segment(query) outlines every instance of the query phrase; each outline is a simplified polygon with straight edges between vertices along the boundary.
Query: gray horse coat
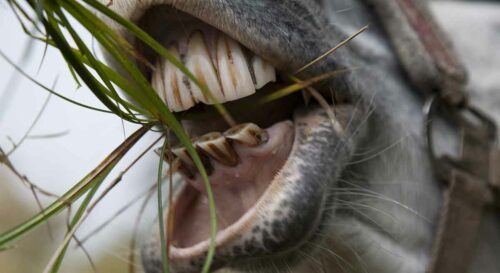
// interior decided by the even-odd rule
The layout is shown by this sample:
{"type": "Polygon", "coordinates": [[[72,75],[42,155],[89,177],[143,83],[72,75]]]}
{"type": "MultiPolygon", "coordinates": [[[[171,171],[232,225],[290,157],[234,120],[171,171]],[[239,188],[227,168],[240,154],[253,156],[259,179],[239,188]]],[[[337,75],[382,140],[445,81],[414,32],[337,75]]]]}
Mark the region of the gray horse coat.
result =
{"type": "MultiPolygon", "coordinates": [[[[428,265],[442,201],[442,189],[434,176],[427,156],[422,111],[423,98],[406,76],[375,14],[363,0],[262,0],[246,1],[224,0],[146,1],[114,0],[111,7],[124,16],[137,20],[154,4],[168,4],[217,28],[269,62],[280,72],[293,72],[368,23],[371,29],[306,71],[303,77],[341,68],[359,67],[351,73],[334,78],[317,89],[332,90],[338,95],[352,98],[353,106],[338,106],[339,119],[345,131],[344,137],[334,130],[326,113],[319,107],[309,106],[294,113],[295,145],[286,163],[273,183],[273,194],[265,195],[256,206],[257,216],[246,224],[252,228],[238,230],[233,238],[217,245],[214,267],[223,267],[236,272],[331,272],[410,273],[425,272],[428,265]]],[[[500,123],[500,5],[454,3],[432,3],[435,16],[449,34],[468,70],[470,78],[469,90],[473,103],[489,113],[500,123]]],[[[481,227],[480,240],[469,272],[493,273],[500,272],[500,217],[498,211],[488,211],[481,227]]],[[[161,272],[161,259],[158,233],[154,232],[144,244],[143,255],[144,267],[148,273],[161,272]]],[[[198,254],[187,252],[170,262],[173,272],[199,272],[205,253],[201,246],[198,254]]],[[[151,18],[157,24],[175,24],[175,18],[151,18]]],[[[453,145],[444,137],[439,145],[446,149],[453,145]]]]}

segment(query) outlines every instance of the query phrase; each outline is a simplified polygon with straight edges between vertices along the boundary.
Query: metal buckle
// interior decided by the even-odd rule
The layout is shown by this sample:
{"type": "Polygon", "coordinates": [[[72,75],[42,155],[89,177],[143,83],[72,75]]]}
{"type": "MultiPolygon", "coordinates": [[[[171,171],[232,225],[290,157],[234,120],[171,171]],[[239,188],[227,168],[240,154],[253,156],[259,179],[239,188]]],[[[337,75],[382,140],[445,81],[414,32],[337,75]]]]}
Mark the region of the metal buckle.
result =
{"type": "MultiPolygon", "coordinates": [[[[459,108],[450,106],[436,95],[427,98],[423,108],[423,112],[425,120],[425,129],[428,151],[435,172],[445,183],[449,182],[451,173],[455,170],[460,170],[476,177],[488,184],[492,190],[495,186],[493,181],[500,173],[497,169],[500,166],[493,166],[492,157],[494,153],[500,154],[497,147],[498,132],[495,122],[486,114],[474,107],[467,105],[459,108]],[[437,155],[434,145],[435,141],[432,134],[434,126],[433,120],[439,110],[442,110],[447,116],[452,125],[459,129],[460,135],[461,145],[458,157],[445,154],[443,155],[437,155]]],[[[500,201],[498,195],[496,200],[500,201]]]]}

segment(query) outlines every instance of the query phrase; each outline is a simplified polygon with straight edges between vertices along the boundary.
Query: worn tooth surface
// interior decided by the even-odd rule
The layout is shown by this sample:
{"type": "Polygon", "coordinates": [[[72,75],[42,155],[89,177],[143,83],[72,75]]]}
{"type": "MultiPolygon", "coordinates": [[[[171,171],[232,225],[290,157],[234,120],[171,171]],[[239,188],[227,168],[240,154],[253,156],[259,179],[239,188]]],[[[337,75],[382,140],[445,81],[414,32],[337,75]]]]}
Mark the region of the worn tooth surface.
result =
{"type": "Polygon", "coordinates": [[[217,65],[221,84],[226,101],[232,101],[255,93],[255,89],[245,56],[239,44],[235,41],[225,35],[221,34],[217,40],[217,49],[216,51],[217,65]]]}
{"type": "Polygon", "coordinates": [[[262,87],[266,84],[270,82],[275,82],[276,80],[276,75],[274,67],[261,58],[257,56],[253,56],[252,61],[252,66],[254,73],[256,82],[255,84],[255,88],[258,89],[262,87]]]}
{"type": "Polygon", "coordinates": [[[255,124],[251,123],[243,123],[245,124],[240,124],[233,127],[226,131],[224,134],[225,137],[241,144],[249,146],[257,146],[263,143],[267,142],[269,137],[266,131],[255,124]]]}
{"type": "MultiPolygon", "coordinates": [[[[192,95],[191,90],[191,85],[189,80],[185,74],[180,70],[177,68],[175,68],[176,74],[176,83],[180,94],[183,101],[184,103],[184,98],[187,102],[188,100],[192,101],[192,103],[185,105],[183,105],[183,110],[186,110],[190,108],[196,104],[196,102],[192,95]]],[[[179,57],[179,59],[183,60],[183,57],[179,57]]],[[[173,66],[173,64],[169,63],[169,64],[173,66]]]]}
{"type": "MultiPolygon", "coordinates": [[[[166,103],[168,108],[172,111],[180,111],[183,107],[179,97],[175,97],[172,93],[172,89],[170,85],[172,77],[170,71],[167,70],[167,63],[163,59],[157,63],[155,73],[153,73],[151,83],[152,81],[152,86],[156,91],[159,95],[162,100],[166,103]]],[[[173,77],[175,81],[175,71],[173,71],[173,77]]]]}
{"type": "MultiPolygon", "coordinates": [[[[175,112],[185,110],[191,108],[195,103],[189,90],[183,82],[183,74],[172,64],[165,59],[161,59],[156,66],[157,71],[152,75],[152,84],[154,89],[158,92],[160,96],[167,104],[170,110],[175,112]]],[[[169,48],[170,53],[176,58],[179,58],[179,53],[176,45],[169,48]]]]}
{"type": "Polygon", "coordinates": [[[151,77],[151,82],[154,88],[165,102],[171,111],[176,112],[187,110],[198,103],[211,104],[217,102],[222,103],[239,99],[253,94],[259,89],[268,83],[276,80],[276,73],[274,67],[258,56],[252,55],[247,58],[245,50],[238,42],[221,32],[207,33],[212,35],[206,35],[201,31],[197,30],[190,34],[182,35],[174,42],[168,42],[166,46],[174,57],[182,62],[191,73],[203,84],[208,88],[212,96],[213,100],[175,66],[166,59],[160,58],[157,62],[151,77]]]}
{"type": "Polygon", "coordinates": [[[182,146],[172,147],[171,151],[174,155],[184,162],[192,166],[194,166],[194,162],[192,160],[185,147],[182,146]]]}
{"type": "MultiPolygon", "coordinates": [[[[188,44],[188,52],[186,58],[186,67],[196,76],[199,81],[207,86],[215,100],[218,102],[224,102],[224,97],[221,88],[219,84],[219,80],[207,46],[204,40],[202,32],[198,31],[191,35],[188,44]]],[[[210,100],[194,82],[190,81],[192,95],[195,101],[200,101],[206,104],[213,104],[214,102],[210,100]]]]}
{"type": "Polygon", "coordinates": [[[215,132],[204,135],[197,140],[196,146],[203,151],[212,158],[222,164],[229,166],[236,166],[239,162],[239,158],[233,148],[224,136],[221,133],[215,132]]]}
{"type": "Polygon", "coordinates": [[[191,167],[187,166],[185,162],[184,162],[179,158],[175,158],[172,162],[171,164],[174,169],[176,168],[176,171],[180,172],[182,175],[190,179],[192,179],[195,177],[195,173],[193,171],[191,167]]]}
{"type": "MultiPolygon", "coordinates": [[[[197,169],[193,161],[186,148],[182,146],[180,146],[172,148],[171,152],[180,159],[191,172],[196,173],[197,169]]],[[[208,175],[211,175],[213,171],[213,167],[208,157],[199,151],[198,150],[198,154],[203,165],[208,175]]]]}

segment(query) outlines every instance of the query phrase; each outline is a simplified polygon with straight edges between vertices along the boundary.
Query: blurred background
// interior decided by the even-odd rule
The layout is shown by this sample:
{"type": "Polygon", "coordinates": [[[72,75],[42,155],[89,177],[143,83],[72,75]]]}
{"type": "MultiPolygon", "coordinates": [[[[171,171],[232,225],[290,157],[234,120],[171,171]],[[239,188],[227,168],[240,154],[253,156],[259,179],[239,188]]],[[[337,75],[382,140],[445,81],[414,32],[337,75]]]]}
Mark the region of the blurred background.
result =
{"type": "MultiPolygon", "coordinates": [[[[6,60],[0,59],[0,147],[9,155],[8,159],[20,176],[24,175],[34,184],[56,195],[62,194],[97,165],[137,127],[128,123],[124,123],[114,115],[96,112],[76,106],[49,94],[22,76],[6,60]]],[[[83,246],[99,272],[126,272],[128,265],[129,242],[146,189],[155,183],[158,157],[151,150],[123,178],[119,185],[99,204],[76,234],[77,238],[84,241],[83,246]],[[112,222],[99,232],[94,230],[111,218],[112,222]],[[114,218],[118,211],[124,212],[114,218]]],[[[2,36],[1,51],[25,71],[47,86],[54,86],[55,90],[74,100],[98,107],[102,107],[85,86],[78,87],[58,52],[48,47],[44,57],[45,47],[40,43],[28,39],[7,4],[0,2],[0,32],[2,36]]],[[[68,215],[64,212],[45,225],[24,237],[11,249],[0,253],[0,272],[16,273],[41,272],[62,239],[66,230],[68,215]]],[[[39,211],[35,197],[25,182],[4,164],[0,164],[0,232],[7,230],[27,219],[39,211]]],[[[83,250],[72,243],[60,272],[94,272],[91,263],[83,250]]],[[[109,177],[114,178],[158,136],[150,133],[125,157],[109,177]]],[[[139,234],[146,234],[154,222],[156,210],[154,196],[140,222],[139,234]]],[[[44,207],[55,199],[39,194],[39,199],[44,207]]],[[[92,42],[91,36],[86,35],[86,40],[92,42]]],[[[139,265],[137,257],[133,266],[139,265]]],[[[136,272],[142,272],[139,266],[136,272]]]]}
{"type": "MultiPolygon", "coordinates": [[[[8,158],[20,175],[24,175],[34,184],[59,196],[81,179],[138,127],[129,123],[123,123],[117,116],[85,109],[57,98],[29,81],[0,57],[0,146],[6,154],[11,152],[8,158]]],[[[33,42],[23,31],[9,6],[3,0],[0,4],[0,32],[2,36],[0,50],[27,73],[46,85],[70,98],[88,105],[104,108],[85,86],[78,88],[59,52],[49,47],[44,58],[45,46],[39,42],[33,42]]],[[[64,212],[50,222],[50,229],[45,225],[19,240],[14,248],[0,253],[0,273],[13,273],[41,272],[60,243],[66,231],[68,213],[64,212]]],[[[84,242],[84,247],[100,272],[127,272],[129,243],[142,198],[114,220],[100,232],[94,234],[84,242]]],[[[156,180],[158,157],[152,150],[128,172],[120,183],[95,209],[77,232],[78,239],[82,240],[126,205],[141,196],[156,180]]],[[[29,187],[4,164],[0,164],[0,233],[5,231],[26,220],[40,210],[29,187]]],[[[60,272],[94,272],[90,263],[84,252],[72,243],[60,272]]],[[[122,161],[108,177],[109,182],[159,136],[149,133],[122,161]]],[[[156,198],[152,199],[140,226],[140,234],[146,234],[153,224],[156,210],[156,198]]],[[[44,207],[55,199],[39,194],[39,199],[44,207]]],[[[89,43],[91,39],[82,29],[81,33],[89,43]]],[[[72,206],[73,213],[79,205],[72,206]]],[[[139,265],[137,272],[142,272],[139,265]]]]}

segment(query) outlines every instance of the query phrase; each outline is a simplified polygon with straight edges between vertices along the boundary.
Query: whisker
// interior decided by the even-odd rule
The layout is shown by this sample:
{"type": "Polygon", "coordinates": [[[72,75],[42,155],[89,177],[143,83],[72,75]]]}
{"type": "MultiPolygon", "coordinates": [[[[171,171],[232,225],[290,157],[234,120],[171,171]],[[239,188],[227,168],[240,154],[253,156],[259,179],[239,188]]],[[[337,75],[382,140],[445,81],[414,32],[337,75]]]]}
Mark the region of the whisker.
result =
{"type": "Polygon", "coordinates": [[[318,260],[299,249],[298,250],[298,254],[299,254],[304,257],[307,261],[311,261],[312,263],[316,265],[315,267],[319,268],[320,272],[321,272],[325,273],[323,269],[323,266],[318,260]]]}
{"type": "MultiPolygon", "coordinates": [[[[343,137],[345,138],[341,138],[337,143],[335,146],[335,147],[332,152],[332,154],[336,154],[338,150],[339,149],[341,148],[343,144],[345,144],[344,142],[346,138],[346,136],[343,137]]],[[[345,127],[345,132],[346,130],[347,132],[352,125],[353,120],[354,122],[354,115],[352,115],[349,119],[345,127]]],[[[361,103],[361,99],[358,99],[354,106],[354,109],[358,109],[359,106],[360,108],[361,103]]],[[[357,130],[361,125],[358,125],[358,128],[357,128],[353,131],[357,131],[357,130]]],[[[350,137],[351,137],[355,134],[350,134],[349,138],[350,137]]]]}
{"type": "Polygon", "coordinates": [[[373,223],[376,227],[383,231],[388,236],[393,240],[396,242],[399,242],[399,239],[398,239],[389,231],[381,224],[365,213],[356,208],[355,208],[351,206],[351,209],[355,211],[365,218],[369,221],[373,223]]]}
{"type": "Polygon", "coordinates": [[[350,8],[346,8],[335,11],[337,13],[342,13],[353,10],[355,8],[352,7],[348,7],[350,8]]]}
{"type": "MultiPolygon", "coordinates": [[[[346,180],[340,179],[341,182],[344,183],[348,184],[354,187],[357,187],[361,189],[365,190],[369,193],[376,195],[370,197],[376,197],[380,199],[397,205],[412,213],[422,219],[428,222],[428,223],[432,223],[431,222],[430,220],[411,208],[407,206],[402,203],[390,198],[383,195],[372,190],[367,189],[360,187],[360,186],[346,180]]],[[[365,196],[369,196],[371,195],[367,195],[365,196]]]]}
{"type": "Polygon", "coordinates": [[[366,264],[361,257],[357,251],[349,244],[341,240],[337,240],[334,238],[340,239],[339,237],[334,234],[317,233],[318,236],[328,239],[332,239],[332,238],[337,242],[341,243],[346,247],[353,253],[361,268],[365,273],[368,273],[366,264]]]}
{"type": "Polygon", "coordinates": [[[350,36],[341,42],[318,57],[302,67],[295,72],[294,73],[294,74],[298,74],[308,68],[315,64],[329,55],[348,43],[361,33],[368,29],[368,25],[366,25],[350,36]]]}
{"type": "Polygon", "coordinates": [[[343,258],[332,250],[322,246],[319,244],[311,242],[306,242],[306,243],[323,250],[325,251],[331,256],[335,259],[335,261],[339,267],[340,267],[343,272],[346,272],[346,270],[339,262],[339,260],[344,263],[352,269],[354,269],[353,265],[352,264],[348,262],[343,258]]]}
{"type": "Polygon", "coordinates": [[[338,201],[340,202],[350,206],[356,206],[364,208],[373,210],[381,213],[392,219],[395,223],[397,221],[396,217],[392,214],[383,210],[382,209],[356,202],[352,202],[340,200],[338,201]]]}
{"type": "Polygon", "coordinates": [[[357,164],[364,162],[365,162],[378,156],[382,154],[387,151],[391,150],[392,149],[400,144],[410,136],[412,134],[408,134],[384,148],[380,151],[372,155],[366,157],[357,161],[352,161],[347,164],[347,166],[357,164]]]}

